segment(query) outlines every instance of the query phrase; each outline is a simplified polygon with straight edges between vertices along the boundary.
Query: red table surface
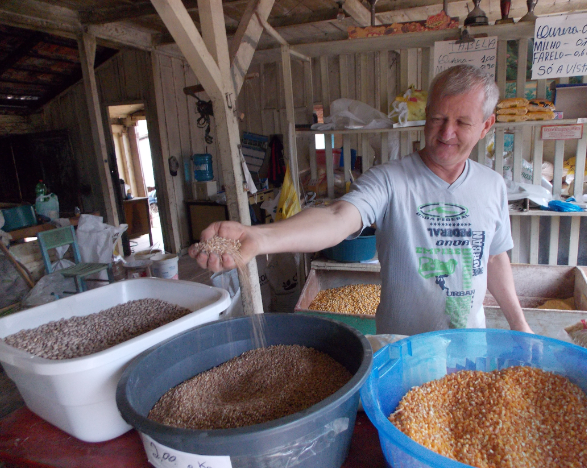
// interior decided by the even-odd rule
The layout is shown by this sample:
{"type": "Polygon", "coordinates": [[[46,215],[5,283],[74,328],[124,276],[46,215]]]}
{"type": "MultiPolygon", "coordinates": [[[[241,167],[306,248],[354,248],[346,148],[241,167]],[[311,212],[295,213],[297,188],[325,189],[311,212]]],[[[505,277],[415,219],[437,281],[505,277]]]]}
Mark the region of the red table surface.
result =
{"type": "MultiPolygon", "coordinates": [[[[0,420],[0,461],[8,468],[153,468],[148,462],[138,432],[132,430],[115,439],[99,443],[85,443],[69,435],[38,417],[26,408],[21,408],[0,420]]],[[[358,413],[348,456],[342,468],[382,468],[386,467],[376,430],[363,412],[358,413]]]]}

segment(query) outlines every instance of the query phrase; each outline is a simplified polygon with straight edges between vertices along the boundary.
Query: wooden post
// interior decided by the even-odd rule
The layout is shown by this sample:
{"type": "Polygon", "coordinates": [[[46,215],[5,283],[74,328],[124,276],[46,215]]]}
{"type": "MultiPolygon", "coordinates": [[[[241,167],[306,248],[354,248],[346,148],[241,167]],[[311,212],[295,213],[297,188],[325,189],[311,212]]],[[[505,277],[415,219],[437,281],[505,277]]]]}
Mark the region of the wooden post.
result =
{"type": "Polygon", "coordinates": [[[119,222],[109,164],[108,163],[108,155],[99,99],[94,69],[96,45],[96,41],[95,36],[83,32],[78,38],[78,44],[87,104],[95,156],[97,160],[98,174],[102,191],[102,201],[104,205],[106,222],[111,225],[118,226],[119,222]]]}
{"type": "MultiPolygon", "coordinates": [[[[227,40],[221,0],[198,0],[198,7],[202,26],[203,38],[199,33],[181,0],[151,0],[192,69],[212,100],[218,144],[224,181],[226,186],[227,202],[230,219],[239,221],[247,226],[251,224],[248,197],[244,189],[244,179],[242,169],[242,160],[238,122],[236,115],[236,96],[231,74],[227,40]]],[[[246,271],[239,273],[244,310],[246,314],[262,313],[263,309],[256,261],[254,258],[247,266],[246,271]]]]}
{"type": "Polygon", "coordinates": [[[290,51],[289,45],[281,45],[281,57],[283,73],[283,77],[287,122],[287,128],[286,153],[290,168],[290,171],[296,192],[299,196],[300,192],[299,183],[299,175],[297,155],[297,149],[295,123],[295,109],[292,80],[290,51]]]}

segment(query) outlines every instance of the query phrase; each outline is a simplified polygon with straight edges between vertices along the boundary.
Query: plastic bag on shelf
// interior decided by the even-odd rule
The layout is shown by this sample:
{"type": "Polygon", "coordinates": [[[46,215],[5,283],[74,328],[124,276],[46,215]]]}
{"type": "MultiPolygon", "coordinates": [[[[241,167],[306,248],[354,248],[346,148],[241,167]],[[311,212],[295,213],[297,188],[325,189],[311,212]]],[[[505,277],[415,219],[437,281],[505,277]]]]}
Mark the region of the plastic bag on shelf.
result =
{"type": "Polygon", "coordinates": [[[513,182],[512,180],[506,180],[507,195],[508,201],[514,201],[528,198],[529,199],[536,204],[542,207],[547,207],[550,200],[552,200],[552,193],[540,185],[513,182]]]}
{"type": "Polygon", "coordinates": [[[324,131],[338,129],[376,129],[393,128],[393,122],[383,113],[363,102],[345,98],[341,98],[332,102],[330,106],[330,116],[326,117],[323,124],[320,123],[312,125],[312,130],[320,130],[324,131]]]}
{"type": "Polygon", "coordinates": [[[542,206],[541,209],[545,210],[561,212],[580,212],[585,211],[583,208],[572,202],[576,201],[573,196],[566,201],[552,200],[549,202],[547,207],[542,206]]]}
{"type": "Polygon", "coordinates": [[[426,119],[425,112],[427,97],[427,92],[422,90],[417,90],[411,85],[402,96],[397,96],[391,105],[391,109],[388,117],[400,125],[404,125],[409,121],[422,121],[426,119]]]}

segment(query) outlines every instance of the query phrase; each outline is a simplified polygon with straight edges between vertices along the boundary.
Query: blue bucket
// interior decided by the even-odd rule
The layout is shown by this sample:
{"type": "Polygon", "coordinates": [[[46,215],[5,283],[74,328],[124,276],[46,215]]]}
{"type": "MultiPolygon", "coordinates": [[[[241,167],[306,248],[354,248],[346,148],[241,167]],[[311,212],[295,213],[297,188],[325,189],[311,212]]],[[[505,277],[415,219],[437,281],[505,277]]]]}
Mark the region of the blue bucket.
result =
{"type": "Polygon", "coordinates": [[[332,247],[322,250],[323,254],[329,259],[341,262],[359,262],[369,260],[374,258],[376,254],[376,242],[375,229],[369,227],[364,229],[360,236],[351,240],[344,240],[340,243],[332,247]]]}
{"type": "Polygon", "coordinates": [[[383,453],[388,464],[396,468],[459,468],[468,466],[438,454],[412,440],[393,425],[388,418],[403,397],[411,388],[460,370],[485,371],[499,370],[514,366],[531,366],[566,377],[587,393],[587,349],[555,339],[515,331],[491,329],[459,329],[433,332],[415,335],[384,347],[375,354],[371,373],[361,391],[361,399],[365,412],[378,431],[383,453]]]}
{"type": "Polygon", "coordinates": [[[194,179],[201,182],[213,180],[213,173],[212,158],[211,154],[205,153],[207,154],[194,154],[192,158],[194,165],[194,179]]]}

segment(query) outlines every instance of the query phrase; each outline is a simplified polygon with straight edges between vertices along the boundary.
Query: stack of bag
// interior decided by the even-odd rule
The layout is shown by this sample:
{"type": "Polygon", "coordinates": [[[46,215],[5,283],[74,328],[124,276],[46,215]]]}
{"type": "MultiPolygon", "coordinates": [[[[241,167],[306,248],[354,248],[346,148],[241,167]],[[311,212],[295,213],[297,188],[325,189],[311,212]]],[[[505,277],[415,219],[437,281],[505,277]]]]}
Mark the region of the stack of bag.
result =
{"type": "Polygon", "coordinates": [[[532,121],[547,120],[551,120],[555,118],[554,112],[555,108],[554,104],[550,101],[542,99],[534,99],[528,100],[524,98],[508,98],[498,102],[496,114],[498,122],[517,122],[529,120],[532,121]]]}

